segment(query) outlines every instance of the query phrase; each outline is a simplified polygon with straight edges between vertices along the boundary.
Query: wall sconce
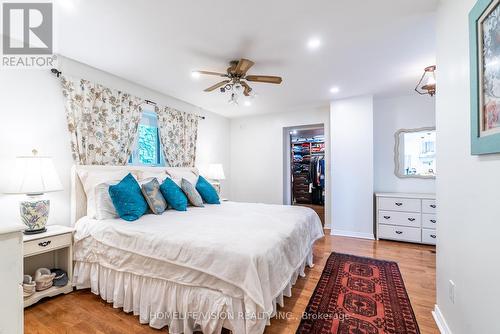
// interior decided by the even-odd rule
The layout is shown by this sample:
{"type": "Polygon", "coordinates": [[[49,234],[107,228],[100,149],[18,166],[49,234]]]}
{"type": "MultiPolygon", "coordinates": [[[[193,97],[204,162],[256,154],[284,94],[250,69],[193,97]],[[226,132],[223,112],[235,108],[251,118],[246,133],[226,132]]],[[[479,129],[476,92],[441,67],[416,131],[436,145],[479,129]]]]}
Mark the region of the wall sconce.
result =
{"type": "Polygon", "coordinates": [[[431,66],[427,67],[424,69],[424,73],[422,76],[415,89],[415,91],[421,95],[430,95],[431,97],[435,95],[436,91],[436,82],[435,75],[436,65],[431,66]]]}

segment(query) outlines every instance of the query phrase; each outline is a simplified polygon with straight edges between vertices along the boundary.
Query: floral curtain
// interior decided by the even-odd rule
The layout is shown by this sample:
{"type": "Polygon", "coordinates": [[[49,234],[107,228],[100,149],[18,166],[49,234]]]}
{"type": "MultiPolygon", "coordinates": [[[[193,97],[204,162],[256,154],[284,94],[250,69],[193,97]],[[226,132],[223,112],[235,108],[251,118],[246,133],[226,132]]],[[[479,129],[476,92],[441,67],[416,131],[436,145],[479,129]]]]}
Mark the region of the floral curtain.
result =
{"type": "Polygon", "coordinates": [[[127,164],[137,132],[142,110],[141,105],[143,100],[126,93],[105,87],[101,85],[82,79],[74,79],[62,76],[62,90],[66,100],[65,104],[68,126],[71,137],[71,148],[74,161],[78,164],[85,165],[123,165],[127,164]]]}
{"type": "Polygon", "coordinates": [[[195,163],[196,148],[198,127],[198,116],[193,114],[182,112],[172,108],[166,107],[156,108],[160,127],[160,135],[165,158],[166,158],[170,167],[194,167],[195,163]]]}

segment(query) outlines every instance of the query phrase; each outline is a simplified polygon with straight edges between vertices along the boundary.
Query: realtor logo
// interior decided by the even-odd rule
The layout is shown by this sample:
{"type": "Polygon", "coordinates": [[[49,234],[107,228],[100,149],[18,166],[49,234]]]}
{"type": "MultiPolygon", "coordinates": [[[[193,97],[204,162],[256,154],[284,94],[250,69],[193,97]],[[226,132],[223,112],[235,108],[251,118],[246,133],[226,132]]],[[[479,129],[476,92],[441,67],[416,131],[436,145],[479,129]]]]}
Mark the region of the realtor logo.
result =
{"type": "Polygon", "coordinates": [[[53,40],[52,32],[53,30],[53,20],[52,3],[3,3],[3,55],[52,54],[53,40]]]}
{"type": "Polygon", "coordinates": [[[2,15],[3,55],[1,64],[3,68],[46,68],[52,66],[56,56],[52,56],[53,48],[53,4],[48,2],[40,3],[19,3],[10,2],[2,4],[2,15]]]}

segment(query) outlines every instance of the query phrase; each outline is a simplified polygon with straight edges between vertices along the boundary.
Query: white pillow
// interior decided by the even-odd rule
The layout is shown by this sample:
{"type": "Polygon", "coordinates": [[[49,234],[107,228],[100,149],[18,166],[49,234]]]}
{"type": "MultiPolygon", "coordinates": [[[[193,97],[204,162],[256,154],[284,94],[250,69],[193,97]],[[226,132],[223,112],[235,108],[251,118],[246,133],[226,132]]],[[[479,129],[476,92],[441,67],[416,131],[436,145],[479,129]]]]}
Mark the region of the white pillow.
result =
{"type": "Polygon", "coordinates": [[[87,216],[92,218],[96,218],[96,204],[95,189],[97,185],[107,182],[115,180],[121,180],[130,173],[136,178],[136,172],[123,169],[124,170],[79,170],[78,175],[80,179],[87,197],[87,216]]]}
{"type": "Polygon", "coordinates": [[[114,181],[105,182],[100,184],[95,187],[95,204],[96,210],[94,218],[98,220],[118,218],[118,213],[117,213],[111,198],[109,194],[109,186],[118,184],[122,180],[112,180],[114,181]]]}
{"type": "Polygon", "coordinates": [[[166,168],[166,172],[178,186],[181,186],[181,182],[183,178],[185,179],[195,186],[196,186],[199,177],[199,173],[197,169],[198,168],[185,168],[179,167],[181,168],[169,167],[171,168],[166,168]]]}

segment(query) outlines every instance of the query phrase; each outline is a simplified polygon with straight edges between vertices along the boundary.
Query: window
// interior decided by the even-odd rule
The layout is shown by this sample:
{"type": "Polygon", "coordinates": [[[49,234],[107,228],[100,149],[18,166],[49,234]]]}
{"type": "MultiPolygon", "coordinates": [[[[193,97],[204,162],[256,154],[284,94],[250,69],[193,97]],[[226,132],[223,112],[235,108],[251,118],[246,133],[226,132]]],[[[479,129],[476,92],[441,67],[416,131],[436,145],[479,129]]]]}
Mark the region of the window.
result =
{"type": "Polygon", "coordinates": [[[165,166],[165,161],[161,146],[157,114],[152,110],[144,110],[142,116],[138,129],[138,134],[129,161],[129,165],[152,166],[165,166]]]}

